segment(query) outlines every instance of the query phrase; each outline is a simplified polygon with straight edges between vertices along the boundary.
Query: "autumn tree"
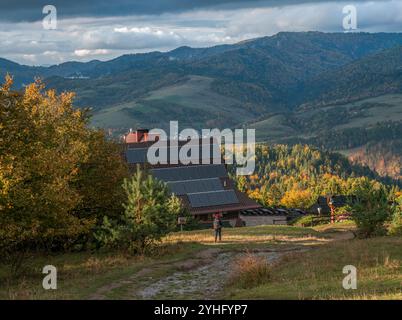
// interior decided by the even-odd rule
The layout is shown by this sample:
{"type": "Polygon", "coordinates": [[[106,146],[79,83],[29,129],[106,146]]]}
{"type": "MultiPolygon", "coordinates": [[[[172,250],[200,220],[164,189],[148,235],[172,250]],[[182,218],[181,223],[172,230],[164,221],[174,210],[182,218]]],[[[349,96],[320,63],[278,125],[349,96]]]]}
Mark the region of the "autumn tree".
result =
{"type": "Polygon", "coordinates": [[[296,188],[293,189],[286,192],[281,200],[281,204],[286,207],[291,208],[299,208],[306,209],[310,207],[315,201],[315,200],[312,193],[308,190],[304,190],[296,188]]]}
{"type": "Polygon", "coordinates": [[[263,190],[262,194],[263,202],[264,205],[270,207],[274,207],[280,205],[280,202],[282,197],[282,193],[278,186],[277,185],[273,185],[270,187],[264,186],[262,190],[263,190]]]}
{"type": "Polygon", "coordinates": [[[392,207],[392,220],[389,227],[389,233],[392,235],[402,235],[402,192],[398,192],[395,197],[393,206],[392,207]]]}
{"type": "Polygon", "coordinates": [[[78,191],[81,197],[81,201],[75,209],[76,214],[82,218],[95,218],[97,223],[101,223],[105,215],[115,218],[123,212],[123,204],[125,200],[125,195],[122,185],[124,178],[129,177],[128,168],[125,162],[121,158],[121,147],[113,141],[107,139],[104,132],[100,130],[90,130],[87,135],[85,143],[88,145],[88,152],[85,158],[80,163],[77,176],[73,183],[74,188],[78,191]]]}
{"type": "Polygon", "coordinates": [[[82,214],[82,209],[88,205],[107,208],[113,201],[105,191],[115,189],[114,185],[123,174],[118,173],[115,180],[108,179],[116,174],[115,167],[121,167],[116,151],[105,140],[103,136],[88,128],[88,113],[73,106],[73,93],[64,92],[58,95],[54,90],[46,90],[44,84],[39,80],[25,87],[22,93],[11,91],[12,80],[8,75],[0,91],[0,244],[0,249],[12,252],[20,249],[39,248],[50,250],[66,248],[72,245],[83,236],[90,234],[96,222],[96,215],[82,214]],[[89,171],[101,173],[96,181],[89,171]],[[95,185],[99,190],[89,188],[95,185]]]}
{"type": "Polygon", "coordinates": [[[10,91],[10,77],[1,90],[1,127],[0,136],[2,148],[0,159],[0,169],[2,173],[2,184],[7,187],[2,189],[2,201],[1,227],[2,237],[14,243],[19,239],[25,242],[50,248],[57,242],[66,243],[66,238],[73,239],[90,228],[92,221],[76,217],[71,212],[80,201],[80,196],[77,191],[71,188],[70,183],[76,178],[78,171],[78,164],[88,151],[88,146],[84,143],[87,130],[85,125],[86,120],[83,112],[72,107],[73,93],[63,93],[57,96],[54,90],[44,91],[44,85],[38,81],[27,86],[21,95],[10,91]]]}

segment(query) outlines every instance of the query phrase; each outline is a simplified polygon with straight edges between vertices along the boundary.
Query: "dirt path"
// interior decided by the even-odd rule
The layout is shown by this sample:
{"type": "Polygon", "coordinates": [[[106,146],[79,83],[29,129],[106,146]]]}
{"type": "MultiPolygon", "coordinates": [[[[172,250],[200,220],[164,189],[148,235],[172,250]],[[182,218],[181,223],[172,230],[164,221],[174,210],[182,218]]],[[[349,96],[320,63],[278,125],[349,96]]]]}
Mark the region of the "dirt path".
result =
{"type": "MultiPolygon", "coordinates": [[[[205,265],[188,271],[178,272],[161,279],[157,282],[151,283],[136,294],[143,299],[179,299],[183,298],[188,299],[213,299],[221,292],[230,274],[231,264],[240,256],[247,253],[229,252],[221,252],[209,263],[205,265]]],[[[256,254],[265,257],[270,263],[278,258],[279,254],[275,252],[260,252],[256,254]]]]}
{"type": "Polygon", "coordinates": [[[251,254],[266,258],[269,263],[272,263],[285,253],[291,251],[300,251],[300,248],[290,248],[292,249],[278,251],[272,250],[235,251],[225,251],[221,249],[208,249],[198,252],[193,258],[177,262],[169,266],[180,270],[161,277],[154,277],[153,275],[158,268],[163,268],[167,264],[156,264],[151,267],[145,268],[126,279],[117,281],[101,288],[89,298],[96,300],[107,299],[111,291],[125,287],[125,292],[121,298],[130,299],[213,299],[218,297],[231,273],[227,271],[231,269],[235,260],[247,254],[251,254]]]}
{"type": "Polygon", "coordinates": [[[354,239],[356,236],[355,232],[352,230],[336,229],[332,229],[331,232],[326,232],[332,237],[330,238],[334,241],[345,241],[354,239]]]}
{"type": "MultiPolygon", "coordinates": [[[[144,284],[148,285],[148,283],[153,281],[152,274],[159,269],[170,267],[176,269],[185,271],[194,269],[202,265],[206,265],[212,262],[216,255],[220,253],[221,249],[210,248],[196,253],[192,258],[172,263],[161,262],[159,263],[154,263],[151,267],[144,268],[127,278],[113,282],[100,288],[88,298],[91,300],[100,300],[107,299],[108,295],[111,291],[125,287],[136,286],[140,282],[142,287],[144,284]]],[[[128,297],[123,297],[130,299],[142,297],[138,296],[135,289],[131,289],[128,297]]]]}
{"type": "MultiPolygon", "coordinates": [[[[98,289],[89,299],[108,299],[113,291],[115,297],[129,299],[211,299],[218,298],[222,291],[230,275],[229,271],[237,258],[250,253],[266,258],[270,264],[287,252],[302,251],[310,250],[306,247],[295,246],[284,249],[255,249],[251,251],[227,250],[220,248],[211,248],[200,251],[194,254],[192,258],[179,261],[172,263],[163,262],[155,263],[139,271],[127,278],[113,282],[98,289]],[[116,294],[116,290],[121,292],[116,294]]],[[[331,241],[345,241],[353,239],[355,236],[353,232],[349,230],[345,231],[334,230],[330,235],[331,241]]]]}

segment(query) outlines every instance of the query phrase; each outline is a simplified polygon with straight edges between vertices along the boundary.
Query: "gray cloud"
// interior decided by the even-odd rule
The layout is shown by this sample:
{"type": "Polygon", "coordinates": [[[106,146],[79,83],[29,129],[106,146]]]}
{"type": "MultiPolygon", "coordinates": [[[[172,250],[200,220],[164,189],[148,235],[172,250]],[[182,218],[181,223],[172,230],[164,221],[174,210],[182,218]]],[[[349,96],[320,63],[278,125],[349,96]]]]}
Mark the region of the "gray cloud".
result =
{"type": "MultiPolygon", "coordinates": [[[[0,21],[12,21],[17,22],[26,21],[31,22],[43,19],[42,8],[49,4],[56,6],[60,18],[87,17],[130,16],[128,15],[156,15],[166,13],[182,12],[197,9],[211,8],[224,9],[232,9],[262,7],[272,7],[305,3],[334,2],[337,0],[96,0],[50,0],[1,0],[0,21]]],[[[354,0],[354,2],[370,1],[368,0],[354,0]]]]}
{"type": "MultiPolygon", "coordinates": [[[[57,30],[44,30],[41,21],[27,22],[18,22],[0,21],[0,57],[31,65],[56,64],[71,60],[86,61],[94,59],[106,60],[127,53],[170,50],[182,45],[201,47],[237,42],[250,38],[271,35],[281,31],[307,31],[314,30],[332,32],[342,32],[342,7],[351,2],[325,2],[317,1],[290,5],[272,6],[262,5],[267,2],[254,2],[255,6],[241,6],[239,1],[223,1],[219,7],[202,7],[194,10],[122,16],[81,16],[65,18],[59,16],[57,30]]],[[[358,17],[358,31],[379,32],[402,32],[402,1],[398,0],[383,1],[356,2],[358,17]]]]}

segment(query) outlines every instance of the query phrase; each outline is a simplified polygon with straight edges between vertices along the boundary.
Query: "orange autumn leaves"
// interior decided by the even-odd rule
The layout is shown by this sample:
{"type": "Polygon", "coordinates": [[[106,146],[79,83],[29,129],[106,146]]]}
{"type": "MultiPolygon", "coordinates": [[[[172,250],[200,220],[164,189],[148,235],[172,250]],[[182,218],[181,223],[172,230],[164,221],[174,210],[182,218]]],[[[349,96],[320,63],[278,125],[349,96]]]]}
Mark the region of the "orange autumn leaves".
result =
{"type": "Polygon", "coordinates": [[[89,231],[94,225],[100,212],[90,208],[102,208],[106,211],[111,210],[110,206],[126,172],[118,152],[118,148],[106,140],[102,132],[87,128],[88,116],[86,111],[73,107],[74,94],[65,92],[58,95],[54,90],[46,90],[44,84],[38,80],[28,86],[21,92],[12,91],[12,78],[8,75],[0,91],[0,247],[24,243],[34,247],[67,246],[89,231]],[[91,171],[103,172],[96,181],[91,181],[92,177],[88,172],[90,167],[91,171]],[[97,186],[104,193],[94,190],[97,186]],[[108,178],[114,176],[112,183],[108,178]]]}

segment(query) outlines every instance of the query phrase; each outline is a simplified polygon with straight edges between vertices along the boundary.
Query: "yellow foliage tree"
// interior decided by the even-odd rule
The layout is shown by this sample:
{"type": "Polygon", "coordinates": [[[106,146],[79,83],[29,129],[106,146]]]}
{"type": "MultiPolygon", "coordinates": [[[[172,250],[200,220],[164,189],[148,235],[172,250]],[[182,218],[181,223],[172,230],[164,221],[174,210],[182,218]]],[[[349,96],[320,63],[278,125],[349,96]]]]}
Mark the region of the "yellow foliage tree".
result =
{"type": "MultiPolygon", "coordinates": [[[[106,165],[103,182],[108,181],[105,175],[112,175],[109,168],[119,162],[115,154],[112,162],[106,164],[111,158],[103,158],[100,154],[107,146],[104,138],[87,127],[88,119],[87,112],[73,107],[73,93],[63,93],[58,96],[54,90],[47,90],[39,80],[27,86],[23,92],[15,92],[11,90],[12,78],[7,75],[5,83],[0,90],[0,247],[11,249],[17,246],[28,247],[40,247],[50,249],[67,246],[73,243],[81,236],[89,233],[96,221],[96,216],[90,214],[80,215],[78,209],[83,208],[83,203],[93,201],[93,205],[97,206],[98,202],[89,196],[92,192],[88,188],[91,176],[83,174],[84,168],[90,166],[94,162],[94,158],[103,160],[94,165],[93,170],[100,173],[106,165]],[[94,146],[99,147],[96,157],[93,152],[94,146]]],[[[118,173],[116,179],[122,178],[122,173],[118,173]]],[[[110,189],[110,184],[101,191],[110,189]]]]}
{"type": "Polygon", "coordinates": [[[307,190],[296,189],[292,189],[292,190],[285,192],[285,193],[280,202],[283,206],[290,208],[297,208],[306,209],[310,207],[315,201],[314,196],[311,191],[307,190]]]}

